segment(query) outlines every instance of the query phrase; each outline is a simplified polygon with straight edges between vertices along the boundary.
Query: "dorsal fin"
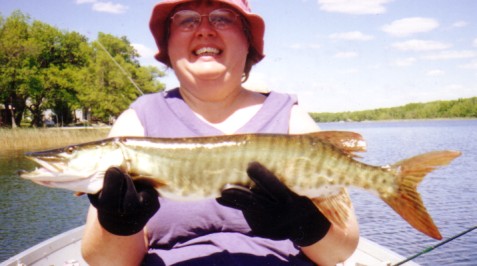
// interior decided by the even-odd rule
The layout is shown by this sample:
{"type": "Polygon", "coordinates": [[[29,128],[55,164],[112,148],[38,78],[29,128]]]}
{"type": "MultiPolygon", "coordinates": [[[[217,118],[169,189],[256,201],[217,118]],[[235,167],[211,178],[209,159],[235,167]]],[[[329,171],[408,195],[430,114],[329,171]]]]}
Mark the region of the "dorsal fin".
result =
{"type": "Polygon", "coordinates": [[[354,132],[348,131],[319,131],[317,132],[309,133],[309,135],[319,139],[330,144],[331,144],[347,154],[353,155],[354,152],[366,152],[366,142],[360,134],[354,132]]]}

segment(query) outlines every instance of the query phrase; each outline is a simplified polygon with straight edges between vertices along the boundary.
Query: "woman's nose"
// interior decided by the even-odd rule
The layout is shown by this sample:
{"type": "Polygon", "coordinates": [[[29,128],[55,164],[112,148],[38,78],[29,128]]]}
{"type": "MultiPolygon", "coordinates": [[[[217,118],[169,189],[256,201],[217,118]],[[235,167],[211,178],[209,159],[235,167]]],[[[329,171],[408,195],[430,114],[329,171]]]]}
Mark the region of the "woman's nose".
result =
{"type": "Polygon", "coordinates": [[[216,34],[216,30],[213,25],[209,22],[208,17],[202,17],[202,19],[198,26],[198,27],[196,30],[196,35],[199,36],[215,36],[216,34]]]}

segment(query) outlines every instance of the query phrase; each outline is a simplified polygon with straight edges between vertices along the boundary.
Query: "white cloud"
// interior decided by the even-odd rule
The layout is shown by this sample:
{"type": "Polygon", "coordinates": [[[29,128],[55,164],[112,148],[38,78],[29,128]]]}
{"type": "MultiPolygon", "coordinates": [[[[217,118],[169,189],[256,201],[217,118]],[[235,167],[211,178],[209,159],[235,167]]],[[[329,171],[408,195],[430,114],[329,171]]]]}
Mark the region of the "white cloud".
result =
{"type": "Polygon", "coordinates": [[[406,67],[414,64],[417,60],[416,58],[412,57],[407,57],[409,58],[404,58],[398,59],[394,62],[394,66],[395,65],[399,67],[406,67]]]}
{"type": "Polygon", "coordinates": [[[142,57],[147,58],[154,57],[156,50],[151,49],[148,47],[142,44],[134,43],[131,44],[139,54],[142,57]]]}
{"type": "Polygon", "coordinates": [[[312,49],[319,49],[321,46],[319,44],[313,43],[295,43],[291,45],[290,44],[290,48],[295,50],[312,49]]]}
{"type": "Polygon", "coordinates": [[[339,52],[334,55],[335,58],[353,58],[358,56],[358,53],[354,52],[350,51],[352,52],[339,52]]]}
{"type": "Polygon", "coordinates": [[[466,64],[461,65],[458,67],[465,69],[473,69],[477,70],[477,61],[473,61],[473,62],[466,64]]]}
{"type": "Polygon", "coordinates": [[[128,7],[118,3],[117,4],[110,2],[95,2],[93,5],[93,9],[94,11],[110,13],[116,14],[120,14],[125,12],[128,8],[128,7]]]}
{"type": "Polygon", "coordinates": [[[477,47],[477,39],[476,37],[473,41],[473,46],[476,47],[477,47]]]}
{"type": "Polygon", "coordinates": [[[405,42],[400,42],[392,44],[392,47],[399,50],[406,51],[424,51],[443,50],[448,48],[452,46],[451,45],[435,41],[431,41],[412,39],[414,40],[403,41],[405,42]]]}
{"type": "Polygon", "coordinates": [[[354,74],[359,73],[359,69],[353,68],[349,68],[347,69],[343,69],[342,72],[344,74],[354,74]]]}
{"type": "Polygon", "coordinates": [[[109,2],[105,2],[96,0],[76,0],[76,4],[92,4],[92,8],[94,11],[101,12],[117,14],[121,14],[125,12],[128,8],[128,7],[118,3],[109,2]]]}
{"type": "Polygon", "coordinates": [[[139,63],[143,66],[153,66],[157,67],[161,64],[154,58],[154,56],[157,51],[156,49],[152,49],[142,44],[136,43],[132,43],[131,45],[133,46],[138,53],[140,57],[138,59],[139,63]]]}
{"type": "Polygon", "coordinates": [[[428,32],[433,30],[439,26],[439,23],[435,19],[418,17],[412,17],[393,21],[393,22],[382,27],[383,31],[391,35],[399,37],[403,37],[418,33],[428,32]]]}
{"type": "Polygon", "coordinates": [[[425,74],[428,76],[440,76],[445,74],[445,72],[439,69],[432,69],[434,70],[430,70],[425,74]]]}
{"type": "Polygon", "coordinates": [[[423,59],[432,60],[442,60],[457,59],[461,59],[474,58],[477,56],[477,52],[476,51],[466,50],[462,50],[460,51],[442,51],[438,53],[427,55],[422,57],[423,59]]]}
{"type": "Polygon", "coordinates": [[[330,35],[329,37],[332,39],[337,40],[359,41],[366,41],[371,40],[375,37],[368,35],[361,33],[363,32],[357,31],[353,31],[351,32],[335,33],[330,35]]]}
{"type": "Polygon", "coordinates": [[[393,0],[318,0],[318,4],[321,10],[329,12],[333,12],[351,14],[381,14],[386,12],[385,5],[393,0]]]}

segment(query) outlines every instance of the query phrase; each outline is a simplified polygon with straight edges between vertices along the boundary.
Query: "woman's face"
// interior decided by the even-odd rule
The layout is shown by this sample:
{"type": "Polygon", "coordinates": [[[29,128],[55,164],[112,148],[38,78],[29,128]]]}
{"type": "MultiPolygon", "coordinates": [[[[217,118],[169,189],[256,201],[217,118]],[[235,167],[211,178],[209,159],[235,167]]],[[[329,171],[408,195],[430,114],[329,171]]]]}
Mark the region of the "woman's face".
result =
{"type": "Polygon", "coordinates": [[[200,80],[219,81],[236,80],[240,83],[244,70],[249,45],[242,27],[242,23],[239,17],[226,29],[216,29],[209,21],[206,15],[215,10],[222,8],[233,10],[226,5],[217,2],[201,1],[188,3],[181,6],[176,10],[176,13],[182,10],[192,10],[197,12],[202,15],[202,19],[200,23],[194,30],[188,31],[181,30],[179,26],[171,22],[170,36],[168,44],[168,51],[172,66],[180,82],[192,82],[200,80]]]}

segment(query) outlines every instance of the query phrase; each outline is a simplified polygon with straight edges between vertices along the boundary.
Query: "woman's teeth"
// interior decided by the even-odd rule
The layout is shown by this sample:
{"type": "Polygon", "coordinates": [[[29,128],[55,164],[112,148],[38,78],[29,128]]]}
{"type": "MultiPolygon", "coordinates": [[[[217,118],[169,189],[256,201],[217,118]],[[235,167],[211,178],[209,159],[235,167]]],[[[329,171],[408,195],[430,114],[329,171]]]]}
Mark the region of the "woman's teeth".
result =
{"type": "Polygon", "coordinates": [[[205,48],[201,48],[195,51],[195,53],[197,56],[208,55],[218,55],[220,52],[220,50],[216,48],[208,47],[203,47],[205,48]]]}

